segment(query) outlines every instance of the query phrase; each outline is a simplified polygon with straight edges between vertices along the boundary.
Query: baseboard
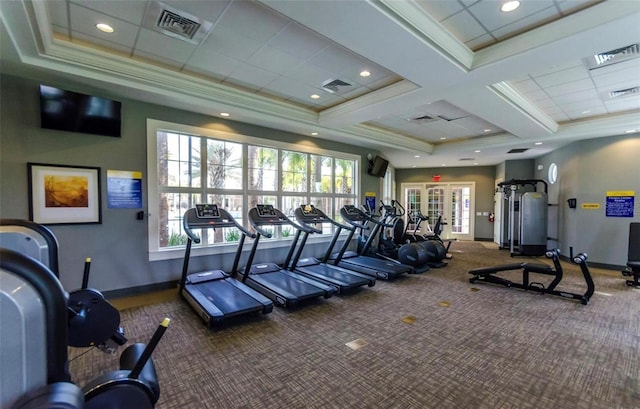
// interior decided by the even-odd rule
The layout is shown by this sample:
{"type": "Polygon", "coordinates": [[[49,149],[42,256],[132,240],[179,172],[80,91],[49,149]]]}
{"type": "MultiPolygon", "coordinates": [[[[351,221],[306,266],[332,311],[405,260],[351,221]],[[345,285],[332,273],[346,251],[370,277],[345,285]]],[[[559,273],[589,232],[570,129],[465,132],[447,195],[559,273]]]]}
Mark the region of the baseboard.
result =
{"type": "Polygon", "coordinates": [[[111,299],[127,297],[150,293],[165,290],[177,288],[177,281],[171,281],[169,282],[157,283],[146,285],[122,289],[106,291],[102,292],[106,299],[111,299]]]}
{"type": "Polygon", "coordinates": [[[476,237],[475,236],[474,241],[489,242],[493,242],[493,238],[480,238],[476,237]]]}

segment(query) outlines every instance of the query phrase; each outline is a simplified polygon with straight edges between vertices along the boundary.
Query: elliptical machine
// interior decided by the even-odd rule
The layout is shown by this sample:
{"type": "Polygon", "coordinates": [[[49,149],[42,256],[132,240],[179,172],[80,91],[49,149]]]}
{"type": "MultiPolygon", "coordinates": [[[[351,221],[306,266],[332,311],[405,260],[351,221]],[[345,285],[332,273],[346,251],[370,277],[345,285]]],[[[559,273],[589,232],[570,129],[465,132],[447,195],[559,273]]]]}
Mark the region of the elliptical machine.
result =
{"type": "Polygon", "coordinates": [[[442,226],[446,224],[443,220],[442,215],[439,215],[433,229],[428,224],[429,217],[422,214],[420,210],[418,209],[410,213],[411,224],[414,224],[414,230],[412,234],[406,234],[407,237],[414,241],[423,243],[429,253],[432,260],[440,262],[444,259],[449,259],[453,258],[449,251],[452,242],[457,240],[447,240],[446,247],[444,241],[440,235],[442,233],[443,227],[442,226]],[[422,222],[426,222],[427,228],[427,233],[420,235],[418,233],[422,222]]]}
{"type": "Polygon", "coordinates": [[[385,224],[386,227],[380,231],[378,239],[378,251],[376,254],[380,257],[391,260],[414,267],[414,273],[422,273],[430,270],[429,255],[427,251],[420,243],[412,242],[405,237],[406,233],[405,225],[402,217],[404,214],[404,209],[397,201],[392,200],[391,205],[385,205],[382,201],[380,208],[381,219],[385,224]]]}

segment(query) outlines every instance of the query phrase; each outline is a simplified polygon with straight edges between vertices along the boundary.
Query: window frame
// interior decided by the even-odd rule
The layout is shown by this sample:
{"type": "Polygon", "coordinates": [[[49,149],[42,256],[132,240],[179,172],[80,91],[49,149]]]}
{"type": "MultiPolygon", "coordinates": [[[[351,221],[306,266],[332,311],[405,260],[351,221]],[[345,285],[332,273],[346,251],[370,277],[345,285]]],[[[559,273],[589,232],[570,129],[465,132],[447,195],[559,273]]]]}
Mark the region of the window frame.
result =
{"type": "MultiPolygon", "coordinates": [[[[262,138],[236,133],[157,120],[147,118],[147,150],[148,230],[148,252],[150,261],[165,260],[184,257],[184,245],[160,248],[159,219],[156,215],[159,210],[159,194],[168,190],[158,186],[158,168],[157,135],[160,131],[179,134],[185,134],[242,144],[242,189],[220,189],[220,194],[239,194],[243,196],[244,224],[247,225],[246,214],[248,210],[248,198],[254,194],[276,196],[279,204],[285,197],[294,195],[307,196],[311,200],[315,197],[324,198],[329,197],[334,205],[336,201],[352,195],[354,203],[360,203],[361,170],[361,155],[323,149],[317,147],[262,138]],[[248,190],[248,145],[277,149],[279,163],[282,151],[293,151],[306,154],[308,171],[310,167],[311,155],[323,156],[333,158],[334,173],[332,183],[335,183],[335,158],[354,161],[352,194],[335,193],[335,188],[329,193],[313,192],[309,185],[307,192],[296,193],[282,190],[282,170],[278,164],[278,179],[276,191],[264,191],[248,190]]],[[[224,243],[204,244],[192,247],[192,256],[211,254],[211,248],[215,247],[217,254],[231,253],[236,251],[237,243],[224,243]]],[[[279,238],[265,241],[260,248],[290,247],[292,237],[279,238]]],[[[203,180],[201,188],[189,188],[175,187],[175,192],[194,192],[206,194],[209,189],[203,185],[207,182],[203,180]]],[[[332,229],[326,234],[310,237],[310,242],[330,241],[332,229]]],[[[334,209],[322,209],[331,217],[334,209]]],[[[308,172],[307,184],[310,185],[311,176],[308,172]]]]}

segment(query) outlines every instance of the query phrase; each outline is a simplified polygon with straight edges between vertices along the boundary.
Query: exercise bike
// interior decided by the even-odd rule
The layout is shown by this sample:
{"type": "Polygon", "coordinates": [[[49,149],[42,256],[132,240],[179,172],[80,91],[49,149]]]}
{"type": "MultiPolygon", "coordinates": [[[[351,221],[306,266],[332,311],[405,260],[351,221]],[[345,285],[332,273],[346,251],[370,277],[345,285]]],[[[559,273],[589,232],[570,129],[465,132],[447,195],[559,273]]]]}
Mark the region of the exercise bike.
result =
{"type": "Polygon", "coordinates": [[[0,300],[3,328],[0,334],[3,366],[13,370],[1,372],[3,389],[0,394],[0,407],[15,409],[65,408],[116,409],[121,408],[142,409],[153,408],[159,397],[160,390],[154,365],[149,357],[169,324],[168,318],[162,322],[147,345],[140,343],[134,344],[125,349],[120,357],[120,370],[100,376],[82,388],[74,384],[68,371],[67,345],[82,347],[94,346],[105,352],[115,353],[115,348],[126,341],[119,326],[119,313],[98,291],[87,288],[90,260],[86,260],[82,288],[67,294],[62,287],[57,275],[57,241],[51,231],[45,227],[31,222],[5,219],[0,221],[0,300]],[[54,271],[39,260],[52,264],[54,271]]]}

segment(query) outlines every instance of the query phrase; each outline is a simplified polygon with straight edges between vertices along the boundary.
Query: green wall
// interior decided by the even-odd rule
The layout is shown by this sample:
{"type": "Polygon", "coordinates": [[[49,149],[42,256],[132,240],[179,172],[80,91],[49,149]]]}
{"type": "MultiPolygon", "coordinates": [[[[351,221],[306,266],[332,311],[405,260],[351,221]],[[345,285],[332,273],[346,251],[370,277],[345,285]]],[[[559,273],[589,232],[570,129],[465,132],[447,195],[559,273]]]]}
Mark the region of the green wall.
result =
{"type": "MultiPolygon", "coordinates": [[[[101,167],[102,184],[102,224],[68,225],[50,225],[60,243],[60,267],[63,286],[69,290],[81,286],[84,257],[92,257],[90,285],[102,291],[116,290],[174,281],[179,278],[182,260],[148,262],[147,220],[136,220],[137,209],[108,209],[106,203],[106,170],[130,170],[143,172],[143,207],[147,212],[146,157],[146,119],[150,118],[193,126],[216,129],[285,142],[320,146],[325,149],[360,155],[362,172],[360,192],[373,191],[379,196],[380,179],[366,174],[366,153],[379,153],[369,150],[364,151],[361,147],[318,139],[313,140],[309,137],[174,109],[111,95],[108,91],[62,81],[47,84],[79,92],[112,98],[122,101],[122,138],[117,138],[40,129],[38,82],[2,74],[0,81],[2,87],[0,113],[2,120],[0,124],[0,217],[27,219],[29,206],[27,162],[81,166],[101,167]]],[[[233,253],[192,259],[190,268],[231,268],[233,253]]],[[[255,262],[265,259],[282,261],[284,249],[260,252],[255,262]]],[[[322,254],[321,250],[309,245],[309,252],[322,254]]]]}

